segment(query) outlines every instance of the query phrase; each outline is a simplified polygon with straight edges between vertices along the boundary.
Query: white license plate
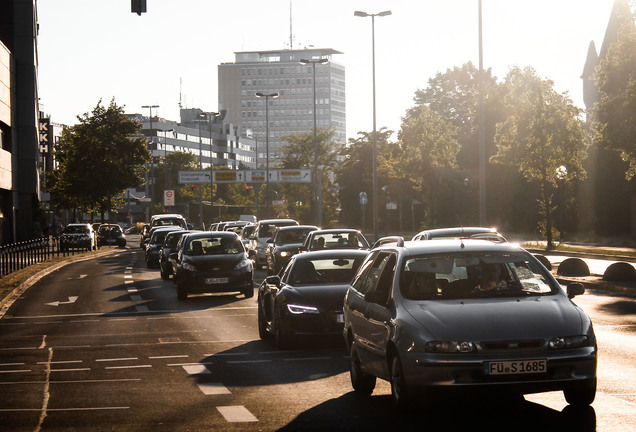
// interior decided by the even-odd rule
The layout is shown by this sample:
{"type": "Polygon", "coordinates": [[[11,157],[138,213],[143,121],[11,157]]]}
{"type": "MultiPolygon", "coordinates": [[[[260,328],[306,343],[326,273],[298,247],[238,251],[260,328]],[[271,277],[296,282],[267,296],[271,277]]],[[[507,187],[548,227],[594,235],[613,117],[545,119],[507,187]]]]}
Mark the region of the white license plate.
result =
{"type": "Polygon", "coordinates": [[[533,359],[535,360],[508,361],[488,362],[486,365],[486,373],[489,375],[503,375],[522,374],[545,373],[547,370],[547,361],[544,359],[533,359]]]}
{"type": "Polygon", "coordinates": [[[226,277],[224,278],[206,278],[205,280],[205,284],[224,284],[228,283],[228,278],[226,277]]]}
{"type": "Polygon", "coordinates": [[[343,313],[340,313],[335,315],[336,323],[344,323],[344,317],[343,313]]]}

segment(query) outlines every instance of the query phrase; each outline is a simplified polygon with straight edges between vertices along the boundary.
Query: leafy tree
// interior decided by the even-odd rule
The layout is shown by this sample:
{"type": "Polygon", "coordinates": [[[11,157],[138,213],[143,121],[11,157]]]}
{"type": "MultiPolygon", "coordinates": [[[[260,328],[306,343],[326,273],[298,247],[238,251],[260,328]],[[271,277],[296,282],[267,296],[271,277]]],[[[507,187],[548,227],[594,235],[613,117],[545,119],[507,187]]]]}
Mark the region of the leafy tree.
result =
{"type": "Polygon", "coordinates": [[[397,191],[412,190],[414,194],[413,198],[421,198],[426,213],[422,219],[424,226],[437,226],[450,217],[457,214],[457,209],[453,208],[453,200],[449,198],[449,185],[458,167],[457,158],[460,148],[457,138],[457,129],[450,121],[443,119],[438,115],[427,105],[418,105],[408,110],[402,120],[401,129],[398,134],[399,150],[395,148],[395,153],[381,165],[384,176],[407,181],[394,181],[392,186],[398,190],[391,192],[396,195],[397,191]]]}
{"type": "Polygon", "coordinates": [[[594,108],[593,112],[598,128],[598,137],[608,149],[618,152],[623,160],[629,163],[629,167],[625,175],[628,180],[636,176],[636,28],[631,17],[628,24],[621,27],[617,41],[611,45],[596,71],[595,79],[600,93],[600,99],[594,108]]]}
{"type": "MultiPolygon", "coordinates": [[[[363,230],[370,231],[373,223],[372,218],[373,213],[372,172],[373,166],[372,153],[373,132],[364,132],[360,131],[357,138],[350,138],[348,144],[340,149],[339,156],[340,162],[335,171],[341,211],[341,222],[346,226],[359,227],[363,230]],[[363,207],[360,203],[360,196],[362,192],[366,193],[368,202],[363,207]]],[[[393,132],[383,127],[376,131],[376,145],[378,152],[378,183],[384,183],[379,179],[381,154],[385,154],[382,150],[388,143],[393,132]]]]}
{"type": "Polygon", "coordinates": [[[586,176],[582,164],[586,156],[586,146],[580,117],[580,110],[572,104],[566,93],[560,94],[554,90],[552,81],[542,79],[536,75],[535,70],[529,67],[522,69],[516,67],[511,69],[506,78],[507,93],[505,102],[510,113],[507,119],[498,125],[495,140],[499,152],[491,158],[492,162],[516,167],[526,180],[537,185],[540,219],[539,230],[544,233],[549,248],[553,247],[554,190],[559,179],[559,167],[564,166],[567,171],[567,180],[580,179],[586,176]]]}
{"type": "Polygon", "coordinates": [[[90,212],[101,212],[103,221],[105,213],[123,206],[123,194],[127,188],[134,187],[144,182],[144,174],[147,170],[146,165],[151,160],[145,137],[137,136],[141,128],[141,123],[128,118],[123,112],[123,108],[116,105],[113,99],[108,107],[102,106],[101,99],[92,112],[78,116],[79,123],[71,127],[65,127],[59,140],[54,149],[54,156],[59,165],[47,179],[47,186],[57,207],[63,209],[79,209],[90,212]]]}
{"type": "MultiPolygon", "coordinates": [[[[337,219],[337,201],[332,189],[331,179],[333,178],[337,163],[337,152],[340,145],[334,141],[334,129],[317,128],[316,135],[320,185],[322,192],[322,218],[324,226],[328,226],[337,219]]],[[[313,183],[289,183],[276,185],[274,190],[285,202],[284,206],[277,208],[278,212],[306,223],[315,223],[315,209],[316,201],[314,197],[314,188],[313,183]]],[[[281,137],[287,142],[281,149],[282,156],[280,164],[280,168],[299,169],[313,169],[315,151],[313,129],[305,133],[294,134],[281,137]]],[[[270,200],[277,195],[270,192],[270,200]]]]}

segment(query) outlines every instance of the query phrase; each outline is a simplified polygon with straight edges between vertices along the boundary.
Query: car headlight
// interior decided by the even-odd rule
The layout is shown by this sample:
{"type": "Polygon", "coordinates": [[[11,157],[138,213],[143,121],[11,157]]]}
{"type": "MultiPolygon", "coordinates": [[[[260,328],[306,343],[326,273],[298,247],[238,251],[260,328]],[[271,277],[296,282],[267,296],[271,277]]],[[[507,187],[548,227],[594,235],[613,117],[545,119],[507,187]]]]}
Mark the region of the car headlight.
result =
{"type": "Polygon", "coordinates": [[[316,307],[299,305],[292,304],[288,304],[287,307],[290,313],[295,314],[316,314],[320,313],[318,309],[316,307]]]}
{"type": "Polygon", "coordinates": [[[550,349],[565,349],[581,347],[589,345],[588,337],[584,335],[580,335],[576,336],[556,337],[550,340],[548,345],[550,349]]]}
{"type": "Polygon", "coordinates": [[[197,270],[195,266],[189,263],[185,262],[182,264],[182,268],[185,270],[192,272],[196,272],[197,270]]]}
{"type": "Polygon", "coordinates": [[[474,343],[469,341],[433,341],[426,343],[425,348],[426,352],[437,353],[471,353],[476,351],[476,347],[474,343]]]}
{"type": "Polygon", "coordinates": [[[281,251],[280,254],[281,258],[282,256],[283,258],[288,256],[289,254],[289,252],[287,251],[281,251]]]}

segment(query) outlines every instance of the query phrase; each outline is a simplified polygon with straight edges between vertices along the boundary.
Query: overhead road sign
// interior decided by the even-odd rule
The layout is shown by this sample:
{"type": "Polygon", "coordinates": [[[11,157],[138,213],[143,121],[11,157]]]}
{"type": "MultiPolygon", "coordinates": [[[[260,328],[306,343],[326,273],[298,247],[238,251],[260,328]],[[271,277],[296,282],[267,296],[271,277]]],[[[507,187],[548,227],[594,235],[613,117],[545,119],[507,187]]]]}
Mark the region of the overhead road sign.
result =
{"type": "Polygon", "coordinates": [[[211,176],[210,171],[179,171],[179,184],[207,184],[211,182],[211,176]]]}
{"type": "Polygon", "coordinates": [[[241,170],[228,170],[226,171],[213,171],[214,175],[214,179],[215,183],[244,183],[246,180],[245,171],[241,170]]]}
{"type": "Polygon", "coordinates": [[[311,182],[312,178],[311,171],[310,169],[302,169],[294,170],[287,169],[283,170],[278,170],[278,177],[280,182],[311,182]]]}

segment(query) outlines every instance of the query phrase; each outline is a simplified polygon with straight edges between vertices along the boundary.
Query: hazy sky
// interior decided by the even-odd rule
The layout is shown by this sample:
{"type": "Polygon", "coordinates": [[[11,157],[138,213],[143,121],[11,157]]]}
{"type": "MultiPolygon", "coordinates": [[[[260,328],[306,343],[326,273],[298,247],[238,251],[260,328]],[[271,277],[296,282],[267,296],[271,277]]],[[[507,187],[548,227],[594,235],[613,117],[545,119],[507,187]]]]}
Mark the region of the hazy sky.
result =
{"type": "MultiPolygon", "coordinates": [[[[375,13],[390,9],[393,15],[375,18],[377,126],[398,130],[405,111],[412,106],[415,91],[426,86],[435,74],[471,61],[478,66],[478,0],[346,0],[292,0],[290,24],[290,0],[244,0],[228,1],[200,0],[147,0],[147,13],[139,16],[130,12],[130,0],[38,0],[39,42],[39,82],[41,109],[57,123],[74,124],[78,115],[90,111],[101,98],[106,106],[112,98],[129,113],[149,113],[141,105],[158,105],[157,114],[170,120],[179,120],[179,99],[185,107],[214,111],[218,110],[217,67],[222,62],[234,62],[234,52],[289,48],[291,33],[295,49],[307,47],[332,48],[342,52],[332,60],[346,66],[347,137],[356,137],[358,131],[372,131],[372,106],[371,19],[353,16],[355,10],[375,13]]],[[[614,0],[482,0],[484,64],[502,81],[511,66],[533,66],[540,76],[553,80],[558,92],[568,92],[576,106],[583,107],[581,75],[591,40],[600,49],[614,0]]]]}

